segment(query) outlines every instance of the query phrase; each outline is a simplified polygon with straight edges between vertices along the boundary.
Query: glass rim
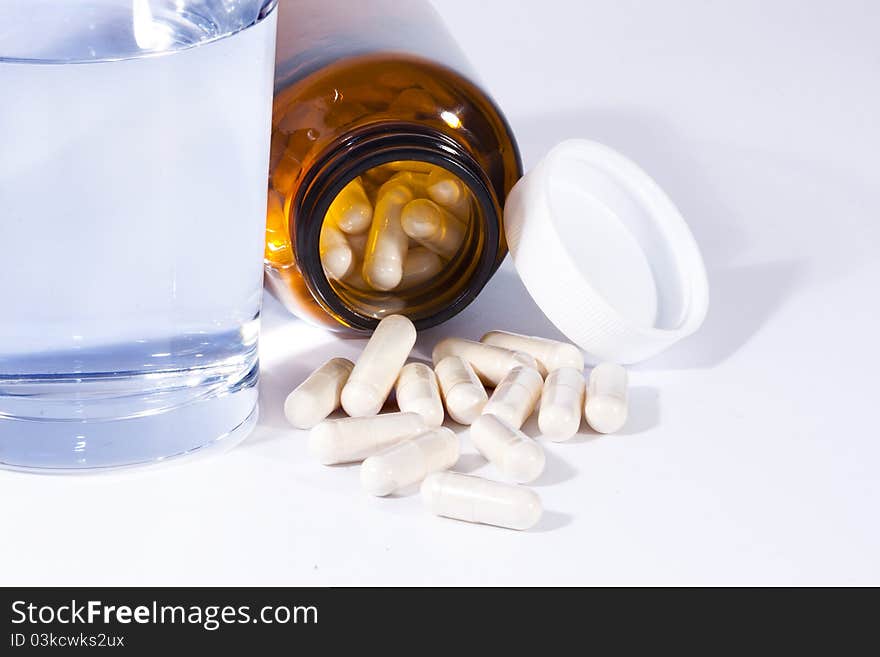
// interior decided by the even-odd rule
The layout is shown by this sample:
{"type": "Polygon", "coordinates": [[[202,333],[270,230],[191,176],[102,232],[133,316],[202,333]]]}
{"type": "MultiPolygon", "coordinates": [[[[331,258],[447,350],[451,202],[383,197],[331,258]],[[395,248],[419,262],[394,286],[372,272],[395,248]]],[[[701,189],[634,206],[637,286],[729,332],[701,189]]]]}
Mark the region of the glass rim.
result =
{"type": "Polygon", "coordinates": [[[55,66],[101,64],[145,59],[172,55],[185,52],[201,46],[205,46],[232,37],[258,25],[275,13],[279,0],[265,0],[256,19],[252,22],[232,30],[198,42],[171,49],[125,54],[115,56],[99,57],[86,59],[82,58],[73,58],[69,59],[45,57],[16,57],[3,55],[0,51],[0,65],[9,64],[31,66],[55,66]]]}

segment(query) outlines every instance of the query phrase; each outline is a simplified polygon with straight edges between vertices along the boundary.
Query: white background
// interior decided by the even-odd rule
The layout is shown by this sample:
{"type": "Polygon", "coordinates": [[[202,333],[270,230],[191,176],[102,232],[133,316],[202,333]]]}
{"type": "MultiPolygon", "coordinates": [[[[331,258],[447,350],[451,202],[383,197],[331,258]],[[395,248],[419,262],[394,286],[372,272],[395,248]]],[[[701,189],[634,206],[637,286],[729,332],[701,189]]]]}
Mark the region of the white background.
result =
{"type": "MultiPolygon", "coordinates": [[[[548,470],[535,484],[547,511],[536,529],[522,533],[434,518],[425,512],[417,495],[372,500],[359,489],[357,467],[321,467],[306,457],[306,434],[288,429],[280,410],[284,394],[330,355],[356,356],[363,342],[341,341],[291,319],[269,298],[265,309],[261,425],[246,442],[229,453],[177,466],[100,476],[44,477],[0,472],[0,576],[3,584],[283,585],[412,584],[880,584],[880,432],[878,426],[880,235],[880,5],[875,2],[693,1],[486,2],[443,0],[437,6],[514,125],[528,168],[555,142],[574,135],[600,140],[636,160],[661,183],[688,219],[705,255],[712,289],[711,310],[701,333],[632,372],[631,421],[620,435],[601,437],[586,432],[567,444],[547,444],[548,470]]],[[[449,334],[473,338],[494,327],[554,336],[507,264],[472,307],[445,326],[421,335],[417,353],[426,357],[437,338],[449,334]]],[[[459,469],[494,475],[468,447],[459,469]]]]}

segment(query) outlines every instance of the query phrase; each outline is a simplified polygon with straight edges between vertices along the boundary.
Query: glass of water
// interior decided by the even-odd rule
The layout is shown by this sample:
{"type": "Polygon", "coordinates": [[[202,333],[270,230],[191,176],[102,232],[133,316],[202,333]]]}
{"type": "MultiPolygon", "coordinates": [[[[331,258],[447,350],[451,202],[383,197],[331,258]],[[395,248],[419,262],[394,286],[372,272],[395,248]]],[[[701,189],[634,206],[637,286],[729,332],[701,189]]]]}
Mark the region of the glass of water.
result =
{"type": "Polygon", "coordinates": [[[52,471],[114,467],[154,461],[242,438],[255,423],[258,337],[274,57],[276,0],[0,0],[0,467],[52,471]]]}

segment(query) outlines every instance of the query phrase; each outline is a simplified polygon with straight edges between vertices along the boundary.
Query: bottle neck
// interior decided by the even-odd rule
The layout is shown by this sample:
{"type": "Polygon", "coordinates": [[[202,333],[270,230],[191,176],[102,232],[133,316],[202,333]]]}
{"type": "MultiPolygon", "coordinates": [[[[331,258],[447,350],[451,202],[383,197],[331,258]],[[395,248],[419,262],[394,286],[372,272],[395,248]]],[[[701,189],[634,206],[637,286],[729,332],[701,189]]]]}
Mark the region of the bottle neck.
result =
{"type": "MultiPolygon", "coordinates": [[[[328,147],[306,173],[298,189],[290,215],[290,231],[297,265],[312,295],[319,304],[342,324],[357,331],[372,331],[382,317],[381,298],[374,303],[379,312],[371,312],[339,295],[324,273],[319,246],[322,224],[332,202],[345,186],[355,178],[380,165],[401,161],[423,162],[442,167],[459,179],[471,191],[475,203],[473,229],[475,233],[460,261],[460,272],[451,272],[455,287],[454,293],[439,295],[436,303],[427,303],[412,319],[418,330],[442,323],[464,309],[477,295],[493,275],[505,253],[501,216],[501,205],[485,172],[475,159],[458,142],[439,130],[419,124],[399,122],[382,122],[351,131],[328,147]]],[[[388,303],[387,313],[397,312],[393,304],[388,303]]]]}

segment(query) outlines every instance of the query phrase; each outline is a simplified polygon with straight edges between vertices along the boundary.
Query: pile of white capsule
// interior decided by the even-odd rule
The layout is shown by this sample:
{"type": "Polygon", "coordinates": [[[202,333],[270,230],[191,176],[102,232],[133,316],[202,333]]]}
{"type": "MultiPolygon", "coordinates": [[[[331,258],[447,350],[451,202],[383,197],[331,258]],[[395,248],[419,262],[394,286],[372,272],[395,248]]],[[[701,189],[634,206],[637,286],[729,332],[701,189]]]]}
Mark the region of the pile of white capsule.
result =
{"type": "Polygon", "coordinates": [[[286,398],[284,413],[296,428],[310,429],[309,450],[324,465],[361,462],[360,479],[367,492],[381,497],[421,482],[421,494],[428,509],[438,516],[523,530],[536,525],[542,513],[541,501],[535,491],[520,485],[536,480],[544,470],[545,458],[541,444],[520,430],[537,406],[541,436],[553,441],[566,441],[578,432],[582,417],[600,434],[618,431],[627,419],[627,373],[621,366],[607,362],[594,367],[585,383],[583,354],[576,346],[562,342],[501,331],[488,332],[479,342],[457,338],[444,339],[432,350],[433,369],[422,362],[406,363],[416,340],[416,329],[408,317],[391,315],[381,320],[356,364],[344,358],[334,358],[322,365],[286,398]],[[469,437],[476,448],[510,483],[447,471],[459,460],[459,437],[443,424],[447,413],[454,422],[470,426],[469,437]],[[399,412],[379,414],[394,389],[399,412]],[[341,406],[350,418],[325,419],[341,406]]]}

